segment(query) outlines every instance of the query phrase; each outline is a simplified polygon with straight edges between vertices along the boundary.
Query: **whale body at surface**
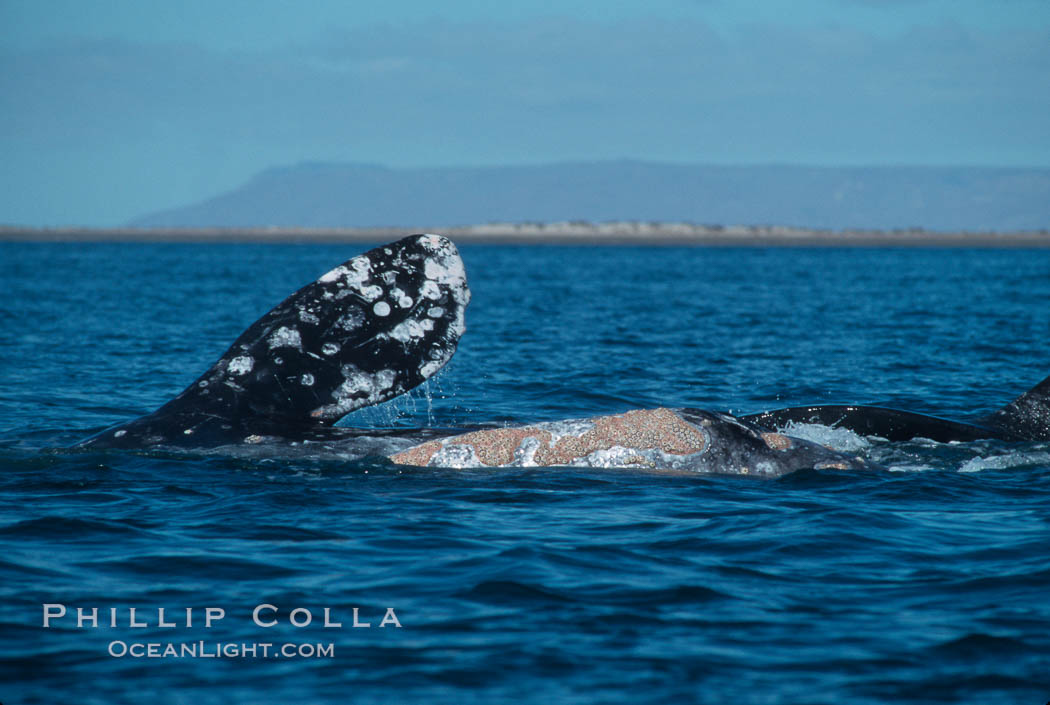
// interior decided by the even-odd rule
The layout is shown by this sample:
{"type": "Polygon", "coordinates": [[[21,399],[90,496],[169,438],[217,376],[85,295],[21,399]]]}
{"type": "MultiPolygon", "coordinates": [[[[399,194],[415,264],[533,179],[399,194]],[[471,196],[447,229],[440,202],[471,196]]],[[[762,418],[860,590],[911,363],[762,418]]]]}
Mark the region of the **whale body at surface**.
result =
{"type": "Polygon", "coordinates": [[[428,234],[407,237],[351,258],[285,299],[242,333],[216,363],[176,397],[152,413],[100,433],[78,444],[76,448],[176,448],[209,449],[228,446],[270,448],[276,443],[309,444],[337,449],[343,457],[384,456],[405,465],[452,467],[612,467],[775,477],[805,468],[868,469],[875,467],[863,459],[783,432],[791,423],[816,423],[897,441],[920,437],[943,442],[996,438],[1008,441],[1050,439],[1050,377],[993,414],[970,423],[875,406],[815,406],[790,408],[739,417],[696,409],[646,409],[590,418],[508,427],[482,426],[453,429],[374,429],[332,426],[350,411],[389,400],[417,386],[443,368],[452,357],[465,330],[465,310],[471,298],[463,262],[453,243],[443,237],[428,234]]]}

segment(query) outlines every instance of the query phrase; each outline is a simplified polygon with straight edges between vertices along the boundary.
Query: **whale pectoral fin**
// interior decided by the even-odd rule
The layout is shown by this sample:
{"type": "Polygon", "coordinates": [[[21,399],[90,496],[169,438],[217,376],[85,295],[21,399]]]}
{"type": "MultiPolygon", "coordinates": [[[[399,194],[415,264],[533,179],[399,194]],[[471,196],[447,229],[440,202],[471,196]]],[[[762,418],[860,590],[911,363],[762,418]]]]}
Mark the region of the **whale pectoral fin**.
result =
{"type": "Polygon", "coordinates": [[[260,418],[272,423],[299,425],[329,425],[353,410],[388,400],[418,385],[441,369],[452,357],[464,328],[464,310],[470,298],[462,261],[453,243],[436,235],[415,235],[369,251],[343,263],[287,298],[243,332],[220,359],[194,383],[162,409],[182,413],[189,407],[239,423],[260,418]]]}
{"type": "Polygon", "coordinates": [[[1005,436],[1018,440],[1050,440],[1050,377],[1047,377],[1031,389],[985,419],[986,423],[1002,431],[1005,436]]]}

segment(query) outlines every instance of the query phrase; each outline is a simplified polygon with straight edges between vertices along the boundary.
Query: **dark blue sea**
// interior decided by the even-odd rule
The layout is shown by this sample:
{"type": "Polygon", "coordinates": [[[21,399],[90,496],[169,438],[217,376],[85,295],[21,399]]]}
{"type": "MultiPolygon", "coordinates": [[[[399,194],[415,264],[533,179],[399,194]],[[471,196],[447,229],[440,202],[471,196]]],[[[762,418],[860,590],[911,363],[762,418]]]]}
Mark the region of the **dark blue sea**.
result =
{"type": "MultiPolygon", "coordinates": [[[[795,433],[870,457],[884,472],[802,471],[776,480],[587,469],[444,470],[398,467],[384,460],[286,454],[70,452],[67,446],[109,425],[152,411],[197,378],[245,327],[297,288],[367,247],[354,245],[2,244],[0,260],[0,699],[4,703],[619,703],[1043,703],[1050,699],[1050,443],[893,443],[832,428],[798,427],[795,433]]],[[[869,402],[963,419],[993,411],[1050,374],[1050,250],[766,249],[480,246],[461,246],[473,294],[459,351],[444,372],[408,397],[350,415],[345,424],[407,426],[550,420],[661,406],[690,406],[743,413],[801,403],[869,402]]]]}

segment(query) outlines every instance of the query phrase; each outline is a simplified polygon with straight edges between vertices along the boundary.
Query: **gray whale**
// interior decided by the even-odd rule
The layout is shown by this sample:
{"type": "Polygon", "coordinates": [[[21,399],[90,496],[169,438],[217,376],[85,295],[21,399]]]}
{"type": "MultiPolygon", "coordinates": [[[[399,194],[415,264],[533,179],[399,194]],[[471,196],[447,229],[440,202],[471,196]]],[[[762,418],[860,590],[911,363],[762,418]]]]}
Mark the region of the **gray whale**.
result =
{"type": "Polygon", "coordinates": [[[798,407],[740,416],[694,409],[647,409],[591,418],[523,426],[444,429],[366,429],[332,425],[351,411],[399,396],[435,374],[451,359],[465,329],[464,314],[471,297],[462,260],[452,242],[440,236],[427,234],[403,238],[350,259],[288,297],[243,332],[217,362],[176,397],[152,413],[104,431],[77,444],[77,449],[213,448],[290,443],[328,444],[351,457],[382,455],[405,465],[454,467],[561,466],[615,467],[776,477],[804,468],[871,469],[866,460],[781,432],[791,422],[818,423],[894,440],[922,437],[943,441],[1050,439],[1050,377],[989,417],[966,424],[917,413],[871,406],[822,406],[798,407]]]}

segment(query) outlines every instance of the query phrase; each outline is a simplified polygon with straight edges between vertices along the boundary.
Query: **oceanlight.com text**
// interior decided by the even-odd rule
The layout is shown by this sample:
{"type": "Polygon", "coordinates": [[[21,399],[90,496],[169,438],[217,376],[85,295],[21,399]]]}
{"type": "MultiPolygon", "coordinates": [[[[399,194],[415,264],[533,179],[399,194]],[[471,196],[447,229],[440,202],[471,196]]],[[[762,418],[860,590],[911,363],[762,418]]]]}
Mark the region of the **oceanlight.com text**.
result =
{"type": "Polygon", "coordinates": [[[216,642],[198,641],[181,643],[167,642],[147,642],[115,640],[109,643],[107,651],[113,658],[225,658],[229,659],[244,658],[334,658],[335,652],[334,643],[287,643],[279,644],[259,642],[216,642]]]}

